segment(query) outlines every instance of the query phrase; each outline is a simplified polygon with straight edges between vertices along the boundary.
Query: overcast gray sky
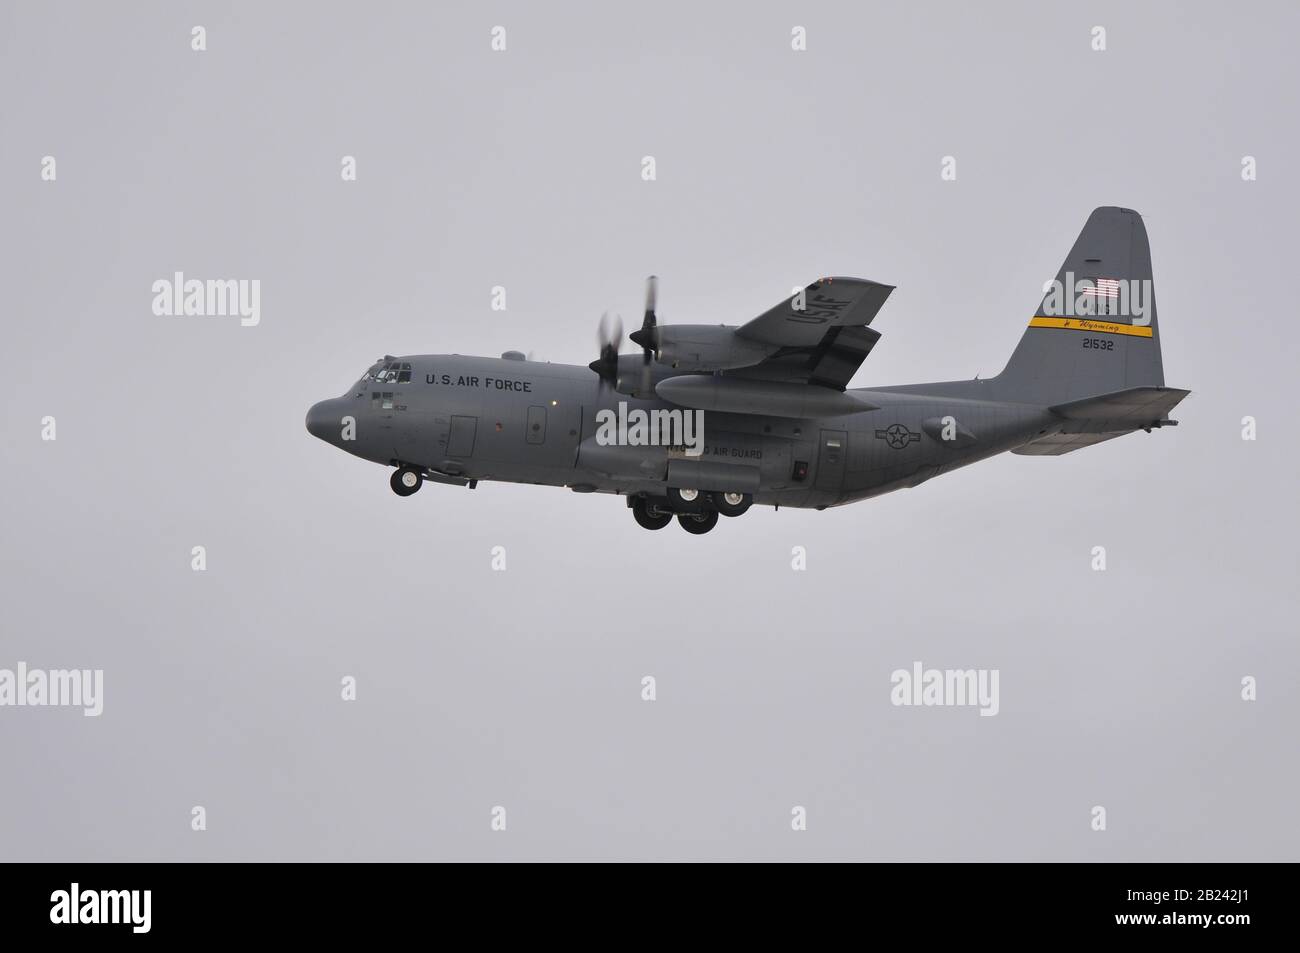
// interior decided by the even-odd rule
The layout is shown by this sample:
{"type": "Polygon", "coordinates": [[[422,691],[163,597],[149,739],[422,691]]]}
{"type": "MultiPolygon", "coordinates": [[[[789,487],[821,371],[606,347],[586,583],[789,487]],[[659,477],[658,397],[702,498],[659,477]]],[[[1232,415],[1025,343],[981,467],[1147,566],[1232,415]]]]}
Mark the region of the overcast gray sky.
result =
{"type": "Polygon", "coordinates": [[[0,251],[5,290],[0,666],[104,669],[104,712],[0,707],[0,857],[7,859],[495,859],[499,858],[1297,860],[1296,319],[1280,294],[1294,274],[1300,13],[1289,3],[697,4],[124,4],[15,2],[0,6],[0,251]],[[868,386],[996,374],[1092,208],[1120,204],[1143,212],[1152,245],[1167,383],[1194,391],[1175,413],[1182,425],[1056,458],[1002,457],[885,498],[827,512],[757,509],[703,537],[638,529],[620,499],[497,483],[395,497],[384,472],[306,434],[305,408],[342,391],[380,354],[528,351],[548,361],[590,362],[602,310],[638,320],[644,276],[658,273],[664,321],[742,323],[821,274],[855,275],[898,285],[874,326],[885,335],[853,383],[868,386]],[[891,706],[889,673],[913,665],[1000,670],[1000,714],[891,706]],[[261,280],[261,321],[153,315],[151,284],[173,274],[261,280]],[[1258,701],[1241,700],[1242,677],[1258,678],[1258,701]],[[942,157],[956,157],[957,181],[940,181],[942,157]],[[806,547],[807,571],[791,571],[791,547],[806,547]],[[507,288],[508,311],[489,309],[495,285],[507,288]],[[657,679],[657,701],[641,701],[642,676],[657,679]],[[1258,418],[1258,440],[1240,439],[1244,416],[1258,418]],[[341,181],[343,156],[356,156],[357,181],[341,181]],[[791,831],[793,806],[807,808],[807,831],[791,831]],[[1108,570],[1091,570],[1093,546],[1106,546],[1108,570]],[[190,570],[195,545],[207,547],[207,571],[190,570]],[[492,547],[506,547],[507,571],[491,570],[492,547]],[[506,27],[506,51],[490,50],[493,26],[506,27]],[[340,700],[343,677],[357,678],[357,700],[340,700]],[[507,808],[507,831],[489,829],[496,805],[507,808]],[[657,181],[640,178],[644,155],[656,157],[657,181]],[[791,50],[793,27],[806,27],[807,51],[791,50]],[[44,416],[57,418],[57,440],[40,439],[44,416]],[[206,808],[207,830],[191,830],[192,807],[206,808]]]}

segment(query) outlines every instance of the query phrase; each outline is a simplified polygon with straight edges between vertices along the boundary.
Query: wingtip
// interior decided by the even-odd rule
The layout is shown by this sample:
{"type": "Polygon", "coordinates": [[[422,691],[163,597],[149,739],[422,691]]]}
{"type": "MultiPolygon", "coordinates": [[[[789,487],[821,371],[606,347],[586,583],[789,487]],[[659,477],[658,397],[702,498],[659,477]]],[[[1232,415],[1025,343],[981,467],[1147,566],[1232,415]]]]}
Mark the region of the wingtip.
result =
{"type": "Polygon", "coordinates": [[[818,279],[807,287],[811,289],[824,285],[832,285],[836,283],[851,285],[873,286],[887,289],[893,291],[896,286],[874,280],[848,276],[827,276],[818,279]]]}

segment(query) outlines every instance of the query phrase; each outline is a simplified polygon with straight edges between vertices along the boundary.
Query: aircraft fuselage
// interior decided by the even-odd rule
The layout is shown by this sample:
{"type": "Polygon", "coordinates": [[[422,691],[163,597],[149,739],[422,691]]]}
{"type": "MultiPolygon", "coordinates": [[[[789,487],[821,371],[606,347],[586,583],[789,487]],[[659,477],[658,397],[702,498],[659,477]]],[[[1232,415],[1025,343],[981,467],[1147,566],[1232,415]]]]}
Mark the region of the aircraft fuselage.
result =
{"type": "Polygon", "coordinates": [[[916,392],[916,386],[852,391],[878,409],[832,417],[798,418],[703,412],[702,453],[694,457],[665,446],[611,446],[598,443],[599,413],[675,409],[663,400],[638,400],[603,386],[587,367],[460,355],[425,355],[394,359],[410,366],[409,379],[400,383],[362,380],[341,397],[315,404],[308,416],[311,433],[359,457],[384,465],[408,465],[457,480],[486,480],[570,487],[578,490],[662,497],[677,472],[679,486],[696,474],[718,485],[700,489],[744,491],[757,503],[796,507],[832,507],[918,484],[937,475],[1024,444],[1054,427],[1046,407],[916,392]]]}

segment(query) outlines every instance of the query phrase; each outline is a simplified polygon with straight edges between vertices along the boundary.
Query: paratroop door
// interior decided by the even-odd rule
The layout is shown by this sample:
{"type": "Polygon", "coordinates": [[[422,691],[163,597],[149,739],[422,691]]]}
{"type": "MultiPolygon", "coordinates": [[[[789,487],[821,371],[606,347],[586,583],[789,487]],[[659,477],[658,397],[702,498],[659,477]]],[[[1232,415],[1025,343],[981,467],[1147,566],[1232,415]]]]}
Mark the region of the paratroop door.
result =
{"type": "Polygon", "coordinates": [[[821,430],[820,435],[818,465],[814,483],[815,487],[820,490],[837,491],[842,488],[847,454],[847,434],[843,431],[821,430]]]}
{"type": "Polygon", "coordinates": [[[529,406],[527,414],[527,443],[532,444],[545,444],[546,432],[546,421],[547,414],[545,406],[529,406]]]}

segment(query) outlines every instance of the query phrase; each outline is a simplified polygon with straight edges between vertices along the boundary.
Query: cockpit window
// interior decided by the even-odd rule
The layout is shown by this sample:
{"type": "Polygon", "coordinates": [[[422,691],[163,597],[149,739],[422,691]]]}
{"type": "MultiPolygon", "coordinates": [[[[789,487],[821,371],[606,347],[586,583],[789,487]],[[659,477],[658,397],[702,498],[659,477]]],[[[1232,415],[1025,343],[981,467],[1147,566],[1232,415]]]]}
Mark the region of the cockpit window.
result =
{"type": "Polygon", "coordinates": [[[412,364],[408,362],[380,362],[371,367],[363,379],[365,381],[375,381],[381,383],[407,383],[411,381],[412,364]]]}

